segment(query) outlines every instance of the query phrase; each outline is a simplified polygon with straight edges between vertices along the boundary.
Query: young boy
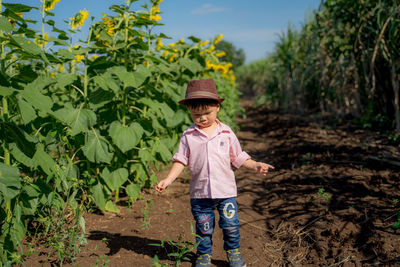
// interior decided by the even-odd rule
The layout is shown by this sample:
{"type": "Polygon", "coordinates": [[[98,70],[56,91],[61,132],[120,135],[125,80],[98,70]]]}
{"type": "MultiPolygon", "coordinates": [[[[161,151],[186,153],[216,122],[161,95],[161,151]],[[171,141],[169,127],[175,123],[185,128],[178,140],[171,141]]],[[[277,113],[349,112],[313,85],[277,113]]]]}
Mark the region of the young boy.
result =
{"type": "Polygon", "coordinates": [[[159,182],[155,189],[159,192],[163,192],[180,174],[185,166],[189,165],[192,177],[190,185],[191,210],[196,222],[196,241],[200,242],[197,248],[198,258],[195,265],[200,267],[211,266],[212,244],[212,236],[214,228],[214,209],[218,210],[220,216],[219,225],[223,232],[224,245],[230,265],[236,267],[245,267],[246,265],[239,251],[240,245],[240,238],[238,214],[236,199],[237,191],[234,173],[231,168],[231,164],[237,168],[242,166],[257,171],[265,176],[269,169],[275,168],[269,164],[253,161],[246,152],[242,151],[239,141],[231,129],[217,119],[217,114],[220,109],[220,104],[225,100],[218,96],[214,80],[193,80],[188,83],[185,99],[178,102],[189,108],[194,124],[185,131],[181,136],[178,152],[173,157],[173,165],[167,177],[159,182]]]}

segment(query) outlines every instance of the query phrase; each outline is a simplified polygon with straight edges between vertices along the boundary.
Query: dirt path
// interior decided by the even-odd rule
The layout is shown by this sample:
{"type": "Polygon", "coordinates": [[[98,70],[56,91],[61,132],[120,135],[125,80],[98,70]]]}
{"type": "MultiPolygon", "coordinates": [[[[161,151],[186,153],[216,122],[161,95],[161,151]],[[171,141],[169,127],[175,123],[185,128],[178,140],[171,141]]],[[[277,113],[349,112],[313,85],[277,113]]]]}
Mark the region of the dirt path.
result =
{"type": "MultiPolygon", "coordinates": [[[[376,264],[386,266],[400,266],[400,230],[391,227],[397,220],[397,213],[400,209],[400,165],[400,152],[399,145],[379,134],[358,129],[346,124],[337,124],[325,117],[305,116],[274,113],[266,110],[247,107],[247,118],[238,120],[242,128],[237,134],[244,148],[254,159],[264,161],[275,166],[276,170],[266,178],[245,169],[237,170],[239,214],[241,222],[242,252],[249,266],[371,266],[376,264]]],[[[88,241],[73,266],[100,266],[104,263],[108,266],[151,266],[156,254],[160,262],[174,267],[174,262],[168,257],[168,253],[180,251],[175,247],[170,246],[167,241],[192,241],[191,228],[192,219],[189,203],[188,172],[172,185],[167,193],[162,195],[146,193],[133,207],[121,207],[121,214],[86,214],[88,241]],[[167,252],[163,248],[150,245],[164,241],[167,252]]],[[[227,266],[221,231],[218,227],[214,235],[213,266],[227,266]]],[[[40,266],[43,255],[27,261],[27,266],[40,266]]],[[[180,266],[192,266],[191,262],[183,262],[180,266]]],[[[185,244],[181,243],[180,249],[184,250],[185,244]]],[[[163,177],[165,171],[158,176],[163,177]]]]}

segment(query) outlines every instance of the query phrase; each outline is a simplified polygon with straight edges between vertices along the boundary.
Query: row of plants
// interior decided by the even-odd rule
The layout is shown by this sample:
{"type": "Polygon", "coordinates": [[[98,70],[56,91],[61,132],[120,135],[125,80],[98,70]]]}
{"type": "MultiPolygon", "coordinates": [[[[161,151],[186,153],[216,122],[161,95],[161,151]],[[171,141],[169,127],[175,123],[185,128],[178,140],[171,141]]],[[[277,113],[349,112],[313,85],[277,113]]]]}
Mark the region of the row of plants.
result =
{"type": "Polygon", "coordinates": [[[400,53],[400,1],[368,0],[358,1],[336,0],[321,1],[320,7],[307,18],[300,29],[289,26],[286,32],[281,34],[272,53],[266,59],[260,60],[242,68],[237,72],[244,92],[249,93],[261,93],[260,103],[267,103],[290,111],[301,112],[311,111],[324,112],[333,112],[339,115],[345,115],[349,114],[358,119],[362,126],[369,127],[396,129],[400,133],[400,95],[399,91],[400,53]]]}
{"type": "Polygon", "coordinates": [[[161,25],[160,0],[143,1],[129,0],[122,4],[109,6],[110,12],[97,21],[86,10],[82,10],[69,20],[69,29],[65,31],[55,25],[52,11],[59,0],[42,0],[39,7],[17,4],[5,3],[0,0],[0,42],[1,46],[0,77],[0,96],[1,100],[0,117],[0,249],[1,267],[21,263],[29,252],[20,242],[25,238],[29,242],[43,242],[51,247],[52,253],[56,253],[61,264],[74,256],[85,241],[83,211],[91,210],[118,212],[117,202],[123,194],[131,202],[135,201],[144,187],[150,188],[157,181],[155,173],[160,164],[168,163],[177,144],[179,135],[191,122],[188,112],[176,102],[183,98],[186,84],[189,80],[211,78],[215,80],[220,95],[226,99],[220,115],[222,120],[235,128],[234,115],[241,110],[237,104],[239,97],[231,64],[220,60],[224,53],[214,48],[222,36],[209,41],[204,41],[192,36],[188,41],[182,40],[166,45],[162,43],[170,38],[154,29],[161,25]],[[86,40],[75,42],[74,36],[86,22],[91,24],[86,40]],[[41,23],[28,17],[33,12],[41,12],[41,23]]]}

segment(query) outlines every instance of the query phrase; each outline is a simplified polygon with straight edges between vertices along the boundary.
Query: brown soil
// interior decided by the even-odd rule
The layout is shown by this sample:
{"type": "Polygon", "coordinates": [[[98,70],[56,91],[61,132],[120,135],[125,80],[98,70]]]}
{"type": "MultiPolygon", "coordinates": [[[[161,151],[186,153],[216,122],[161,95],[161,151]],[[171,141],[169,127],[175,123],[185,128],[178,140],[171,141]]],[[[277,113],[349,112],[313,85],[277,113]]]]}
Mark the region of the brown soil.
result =
{"type": "MultiPolygon", "coordinates": [[[[242,252],[249,266],[400,266],[400,230],[392,227],[397,220],[397,213],[400,209],[399,195],[400,185],[400,147],[385,135],[357,128],[346,122],[339,122],[327,116],[282,114],[264,109],[257,109],[246,106],[247,119],[238,119],[242,129],[237,133],[243,147],[255,160],[267,162],[277,167],[266,178],[243,168],[236,171],[238,188],[239,217],[241,222],[242,252]]],[[[156,254],[160,263],[175,266],[175,261],[168,257],[169,253],[179,251],[176,247],[170,245],[167,241],[182,242],[180,248],[185,249],[184,241],[192,241],[191,227],[192,219],[189,201],[189,175],[187,171],[163,195],[148,191],[132,207],[120,206],[121,214],[85,214],[88,243],[77,257],[75,262],[63,266],[100,266],[107,261],[107,266],[151,266],[156,254]],[[150,244],[165,242],[165,249],[150,244]]],[[[223,246],[221,230],[217,227],[214,237],[212,266],[228,266],[223,246]]],[[[44,253],[28,258],[25,266],[54,266],[44,253]]],[[[192,266],[191,262],[185,261],[180,266],[192,266]]],[[[159,173],[159,178],[163,177],[168,170],[159,173]]]]}

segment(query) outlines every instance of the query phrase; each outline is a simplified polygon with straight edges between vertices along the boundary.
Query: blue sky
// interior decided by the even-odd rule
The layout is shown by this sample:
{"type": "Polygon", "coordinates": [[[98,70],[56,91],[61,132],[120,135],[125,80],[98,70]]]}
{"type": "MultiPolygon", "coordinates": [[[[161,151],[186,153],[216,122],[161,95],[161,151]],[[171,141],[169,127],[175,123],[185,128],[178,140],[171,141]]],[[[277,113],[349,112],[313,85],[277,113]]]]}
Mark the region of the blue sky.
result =
{"type": "MultiPolygon", "coordinates": [[[[272,51],[279,34],[285,31],[289,23],[298,28],[305,20],[306,16],[319,7],[321,0],[251,0],[247,1],[241,0],[164,0],[160,5],[161,16],[163,25],[157,30],[171,37],[173,42],[181,38],[186,38],[192,35],[204,40],[211,39],[220,34],[224,34],[224,40],[232,42],[238,48],[242,48],[246,55],[246,63],[265,57],[268,52],[272,51]]],[[[102,13],[112,13],[107,8],[113,4],[124,4],[126,0],[61,0],[52,12],[56,14],[56,26],[62,29],[67,29],[66,25],[63,21],[71,17],[80,10],[85,9],[97,20],[102,19],[102,13]]],[[[3,3],[21,3],[34,6],[40,6],[40,0],[3,0],[3,3]]],[[[143,0],[133,3],[133,10],[139,10],[143,0]]],[[[30,16],[35,19],[41,18],[38,10],[30,16]]],[[[83,36],[87,35],[88,27],[88,23],[82,28],[83,36]]]]}

